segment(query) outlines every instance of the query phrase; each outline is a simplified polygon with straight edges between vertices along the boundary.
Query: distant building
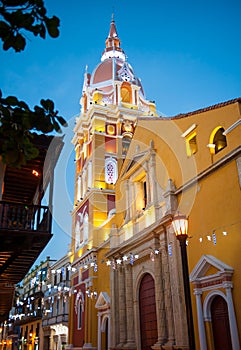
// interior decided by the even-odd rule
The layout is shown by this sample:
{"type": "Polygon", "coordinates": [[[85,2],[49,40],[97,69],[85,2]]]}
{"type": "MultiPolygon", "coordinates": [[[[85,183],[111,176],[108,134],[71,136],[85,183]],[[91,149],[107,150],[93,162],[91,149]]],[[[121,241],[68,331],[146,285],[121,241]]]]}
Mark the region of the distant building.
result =
{"type": "Polygon", "coordinates": [[[54,261],[47,257],[46,261],[41,262],[40,265],[34,268],[26,275],[21,284],[16,290],[17,294],[13,311],[11,312],[9,321],[12,329],[9,329],[8,334],[8,339],[12,339],[12,346],[8,349],[35,350],[40,350],[44,349],[42,341],[43,339],[42,323],[43,307],[43,299],[44,293],[47,287],[46,285],[47,277],[50,268],[54,261]]]}
{"type": "Polygon", "coordinates": [[[43,329],[43,350],[63,350],[68,341],[68,324],[69,302],[69,296],[71,292],[70,287],[71,266],[69,262],[69,256],[66,255],[51,266],[46,281],[46,287],[42,303],[43,309],[42,325],[43,329]]]}

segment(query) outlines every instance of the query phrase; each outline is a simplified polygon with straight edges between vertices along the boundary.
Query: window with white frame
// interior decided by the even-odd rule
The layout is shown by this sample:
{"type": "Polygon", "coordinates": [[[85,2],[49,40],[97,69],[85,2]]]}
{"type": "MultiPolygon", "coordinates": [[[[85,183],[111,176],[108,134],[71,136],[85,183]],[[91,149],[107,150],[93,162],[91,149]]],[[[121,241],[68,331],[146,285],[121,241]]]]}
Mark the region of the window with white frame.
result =
{"type": "Polygon", "coordinates": [[[82,197],[82,179],[80,175],[79,174],[77,181],[77,200],[80,200],[82,197]]]}
{"type": "Polygon", "coordinates": [[[114,158],[110,157],[105,159],[105,182],[109,184],[115,184],[117,180],[117,162],[114,158]]]}
{"type": "Polygon", "coordinates": [[[78,305],[78,311],[77,315],[78,323],[78,329],[81,329],[82,328],[83,318],[83,304],[81,299],[80,298],[78,305]]]}
{"type": "Polygon", "coordinates": [[[87,182],[88,188],[91,188],[92,186],[92,161],[89,161],[88,166],[88,177],[87,182]]]}
{"type": "Polygon", "coordinates": [[[85,243],[88,239],[88,233],[89,221],[88,214],[87,212],[84,216],[83,225],[83,239],[85,243]]]}

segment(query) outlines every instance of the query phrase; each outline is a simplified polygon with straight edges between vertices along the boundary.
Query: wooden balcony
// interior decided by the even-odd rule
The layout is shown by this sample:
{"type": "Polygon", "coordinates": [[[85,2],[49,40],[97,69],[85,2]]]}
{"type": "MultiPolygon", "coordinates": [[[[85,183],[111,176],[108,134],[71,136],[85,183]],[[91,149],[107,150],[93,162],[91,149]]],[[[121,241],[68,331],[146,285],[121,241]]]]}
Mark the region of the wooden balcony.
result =
{"type": "Polygon", "coordinates": [[[45,206],[26,205],[0,201],[0,286],[1,293],[0,304],[0,309],[2,314],[7,313],[12,302],[14,290],[14,286],[22,280],[47,244],[52,237],[51,228],[52,217],[49,208],[45,206]]]}
{"type": "Polygon", "coordinates": [[[46,206],[29,205],[0,201],[0,231],[17,230],[23,231],[40,232],[51,233],[51,220],[52,222],[51,214],[48,207],[46,206]]]}
{"type": "Polygon", "coordinates": [[[1,255],[0,256],[0,282],[9,281],[13,284],[20,282],[49,241],[52,236],[51,231],[51,224],[52,218],[48,207],[44,206],[26,205],[0,201],[0,239],[1,243],[0,248],[1,255]]]}

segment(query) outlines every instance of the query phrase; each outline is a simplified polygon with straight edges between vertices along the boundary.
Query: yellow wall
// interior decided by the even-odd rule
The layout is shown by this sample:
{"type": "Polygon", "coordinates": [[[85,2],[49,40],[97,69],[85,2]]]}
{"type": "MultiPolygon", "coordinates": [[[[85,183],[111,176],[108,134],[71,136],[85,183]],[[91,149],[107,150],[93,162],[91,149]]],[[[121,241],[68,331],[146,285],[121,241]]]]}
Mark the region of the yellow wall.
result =
{"type": "MultiPolygon", "coordinates": [[[[241,146],[241,128],[240,124],[226,135],[227,147],[212,156],[207,145],[210,141],[210,135],[217,126],[221,126],[226,130],[240,118],[240,107],[238,103],[229,104],[174,119],[139,119],[137,126],[116,190],[117,198],[117,210],[116,223],[123,224],[123,215],[126,203],[124,182],[126,169],[137,152],[137,144],[140,152],[148,149],[152,139],[156,153],[157,181],[164,191],[169,178],[173,180],[178,192],[179,211],[189,216],[189,233],[191,237],[187,248],[190,273],[197,264],[199,260],[204,254],[213,256],[234,269],[232,294],[238,326],[241,326],[241,304],[240,300],[241,280],[240,250],[241,244],[241,191],[239,183],[237,167],[235,158],[230,160],[228,156],[241,146]],[[194,129],[197,139],[197,151],[193,156],[188,156],[186,150],[186,138],[182,135],[193,125],[197,125],[194,129]],[[206,237],[215,231],[216,237],[216,245],[206,237]],[[182,187],[194,179],[200,179],[191,186],[186,188],[182,187]],[[226,163],[216,168],[217,163],[226,159],[226,163]],[[223,235],[223,231],[227,232],[227,235],[223,235]]],[[[195,296],[191,292],[193,307],[196,337],[198,333],[195,296]]],[[[208,344],[211,350],[212,340],[210,326],[206,324],[208,344]]],[[[216,269],[210,269],[206,275],[214,273],[216,269]]],[[[197,340],[197,349],[199,349],[199,344],[197,340]]],[[[202,299],[206,296],[204,292],[202,299]]]]}

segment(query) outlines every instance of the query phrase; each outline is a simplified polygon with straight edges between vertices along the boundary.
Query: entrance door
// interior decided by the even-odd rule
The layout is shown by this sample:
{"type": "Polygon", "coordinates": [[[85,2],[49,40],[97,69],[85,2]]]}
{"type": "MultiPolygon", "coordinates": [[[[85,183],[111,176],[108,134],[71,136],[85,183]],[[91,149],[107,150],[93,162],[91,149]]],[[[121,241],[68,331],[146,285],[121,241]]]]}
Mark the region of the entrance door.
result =
{"type": "Polygon", "coordinates": [[[230,330],[228,312],[228,310],[226,302],[221,296],[216,296],[213,300],[211,306],[212,327],[215,350],[228,350],[232,349],[231,337],[230,330]]]}
{"type": "Polygon", "coordinates": [[[151,350],[151,346],[153,346],[157,341],[158,336],[157,327],[156,307],[155,296],[155,289],[154,280],[150,274],[146,274],[143,278],[140,285],[139,296],[140,320],[141,342],[141,350],[151,350]]]}

